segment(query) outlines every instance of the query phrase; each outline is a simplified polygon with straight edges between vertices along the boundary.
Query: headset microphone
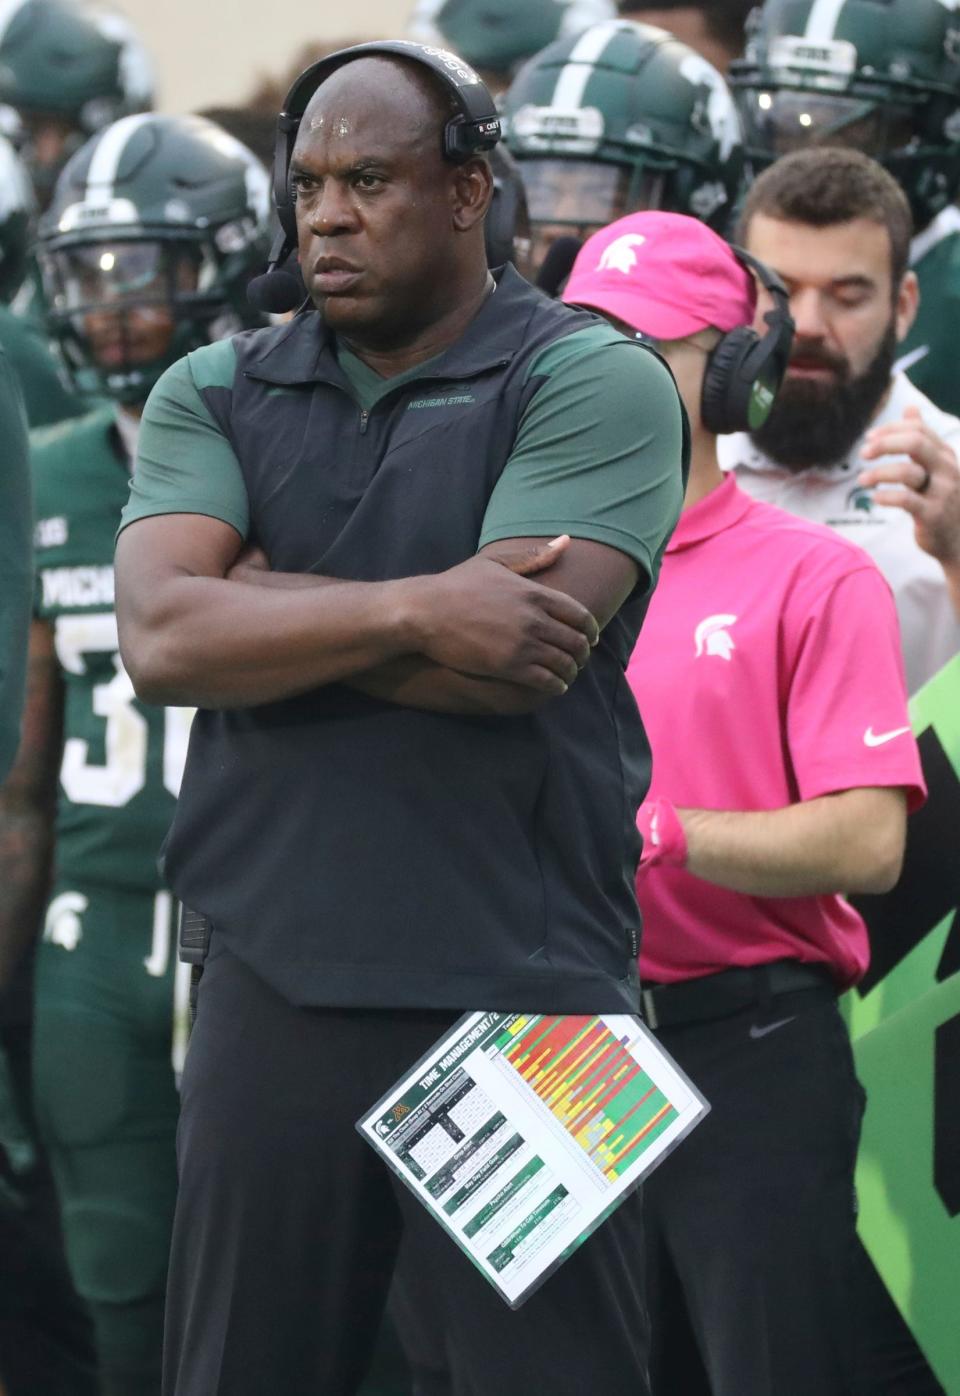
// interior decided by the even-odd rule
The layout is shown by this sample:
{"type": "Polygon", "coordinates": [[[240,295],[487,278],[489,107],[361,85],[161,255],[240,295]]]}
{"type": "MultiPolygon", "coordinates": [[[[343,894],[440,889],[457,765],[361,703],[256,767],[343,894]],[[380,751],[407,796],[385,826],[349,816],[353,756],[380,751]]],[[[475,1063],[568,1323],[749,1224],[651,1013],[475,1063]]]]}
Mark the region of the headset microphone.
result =
{"type": "Polygon", "coordinates": [[[252,279],[247,288],[247,300],[253,308],[267,314],[280,314],[296,309],[304,302],[306,295],[304,287],[299,278],[281,268],[276,268],[252,279]]]}
{"type": "Polygon", "coordinates": [[[251,280],[247,286],[247,300],[253,308],[266,314],[281,314],[298,308],[308,296],[298,268],[290,269],[297,265],[287,257],[285,266],[278,263],[286,256],[286,235],[281,232],[275,240],[271,252],[267,271],[251,280]]]}

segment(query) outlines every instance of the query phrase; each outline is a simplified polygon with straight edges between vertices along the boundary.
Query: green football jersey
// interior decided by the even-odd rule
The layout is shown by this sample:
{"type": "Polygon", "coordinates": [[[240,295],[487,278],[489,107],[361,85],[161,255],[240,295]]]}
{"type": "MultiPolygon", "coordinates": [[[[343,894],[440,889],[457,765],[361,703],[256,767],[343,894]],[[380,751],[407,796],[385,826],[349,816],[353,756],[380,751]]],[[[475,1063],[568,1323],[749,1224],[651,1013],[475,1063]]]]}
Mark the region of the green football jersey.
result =
{"type": "Polygon", "coordinates": [[[906,361],[907,372],[912,382],[942,410],[960,417],[960,368],[956,348],[956,329],[960,316],[960,211],[950,206],[914,241],[912,266],[920,285],[920,303],[917,318],[906,340],[899,346],[898,356],[906,361]]]}
{"type": "Polygon", "coordinates": [[[39,326],[33,321],[19,316],[0,304],[0,344],[6,352],[19,378],[30,427],[40,427],[83,415],[90,408],[66,386],[61,378],[51,349],[39,326]]]}
{"type": "Polygon", "coordinates": [[[56,872],[59,879],[125,889],[154,890],[161,885],[156,866],[157,854],[171,819],[184,763],[192,709],[146,707],[138,701],[119,655],[114,600],[113,550],[120,512],[128,496],[129,470],[114,421],[114,408],[103,408],[79,419],[34,432],[31,440],[35,496],[36,616],[51,623],[64,684],[63,750],[56,827],[56,872]]]}
{"type": "Polygon", "coordinates": [[[33,567],[30,542],[32,514],[26,419],[15,373],[6,355],[0,350],[0,430],[4,445],[3,473],[0,477],[0,783],[6,778],[18,748],[24,695],[25,667],[33,567]]]}

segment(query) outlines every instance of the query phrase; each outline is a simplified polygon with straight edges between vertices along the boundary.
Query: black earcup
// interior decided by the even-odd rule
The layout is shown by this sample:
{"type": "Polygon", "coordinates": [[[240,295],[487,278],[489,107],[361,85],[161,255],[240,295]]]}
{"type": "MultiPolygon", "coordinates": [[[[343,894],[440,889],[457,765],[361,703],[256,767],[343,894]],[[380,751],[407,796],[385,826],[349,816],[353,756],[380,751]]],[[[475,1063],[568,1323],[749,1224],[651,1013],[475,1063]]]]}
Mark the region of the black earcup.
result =
{"type": "Polygon", "coordinates": [[[493,268],[515,260],[515,238],[528,234],[529,220],[527,211],[525,191],[517,163],[503,147],[496,147],[488,154],[494,179],[493,197],[484,224],[484,232],[488,266],[493,268]]]}
{"type": "Polygon", "coordinates": [[[754,385],[752,378],[745,377],[744,366],[760,343],[760,338],[752,328],[744,326],[727,333],[710,353],[704,376],[701,400],[701,416],[704,427],[711,433],[718,435],[747,430],[749,426],[749,408],[754,385]]]}

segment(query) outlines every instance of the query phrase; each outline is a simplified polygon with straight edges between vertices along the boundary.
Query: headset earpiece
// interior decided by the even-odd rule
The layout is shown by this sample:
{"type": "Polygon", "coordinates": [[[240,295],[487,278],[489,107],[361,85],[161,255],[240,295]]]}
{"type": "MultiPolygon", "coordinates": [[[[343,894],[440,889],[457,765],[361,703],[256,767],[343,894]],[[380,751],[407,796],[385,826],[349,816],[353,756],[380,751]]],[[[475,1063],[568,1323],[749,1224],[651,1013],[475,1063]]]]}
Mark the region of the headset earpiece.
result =
{"type": "Polygon", "coordinates": [[[444,129],[442,150],[445,159],[453,163],[463,163],[478,154],[492,149],[499,139],[501,130],[499,116],[495,114],[491,117],[476,121],[468,121],[464,116],[456,116],[447,122],[444,129]]]}
{"type": "Polygon", "coordinates": [[[750,327],[738,327],[725,335],[710,354],[704,376],[701,403],[701,417],[706,430],[718,435],[758,429],[768,417],[787,368],[794,331],[794,323],[789,313],[789,294],[778,275],[740,248],[731,248],[742,265],[754,274],[773,299],[773,308],[765,314],[766,333],[762,336],[750,327]]]}
{"type": "Polygon", "coordinates": [[[741,379],[740,370],[752,350],[760,341],[755,331],[748,327],[738,327],[723,336],[709,355],[702,385],[701,414],[703,424],[709,432],[719,435],[745,429],[746,423],[741,394],[739,390],[741,379]]]}

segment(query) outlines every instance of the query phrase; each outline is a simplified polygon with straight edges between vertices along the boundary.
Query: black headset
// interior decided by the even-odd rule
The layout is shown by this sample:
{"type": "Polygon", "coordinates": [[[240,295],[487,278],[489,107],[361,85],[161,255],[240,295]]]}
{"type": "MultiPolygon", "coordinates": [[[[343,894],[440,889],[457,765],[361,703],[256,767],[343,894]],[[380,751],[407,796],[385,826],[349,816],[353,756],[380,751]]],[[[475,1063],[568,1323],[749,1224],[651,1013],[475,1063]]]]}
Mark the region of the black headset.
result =
{"type": "Polygon", "coordinates": [[[494,268],[517,259],[517,238],[529,233],[529,218],[525,190],[518,165],[505,147],[501,146],[492,152],[490,161],[493,178],[493,195],[484,224],[484,235],[488,266],[494,268]]]}
{"type": "Polygon", "coordinates": [[[738,327],[726,333],[709,355],[704,376],[701,399],[701,417],[706,430],[718,435],[742,431],[755,431],[767,420],[787,369],[795,327],[789,308],[789,293],[777,273],[735,245],[732,250],[738,261],[757,278],[773,299],[773,308],[764,315],[767,330],[762,336],[750,326],[738,327]]]}
{"type": "Polygon", "coordinates": [[[281,229],[271,250],[268,274],[274,272],[288,257],[297,244],[295,202],[290,185],[289,166],[302,118],[314,93],[333,72],[353,60],[368,56],[396,56],[421,64],[438,77],[456,105],[456,112],[445,124],[442,135],[442,155],[453,163],[461,163],[494,147],[501,137],[500,117],[488,89],[469,65],[447,50],[403,40],[366,42],[336,51],[310,66],[297,78],[286,97],[278,120],[273,169],[273,197],[281,229]]]}

